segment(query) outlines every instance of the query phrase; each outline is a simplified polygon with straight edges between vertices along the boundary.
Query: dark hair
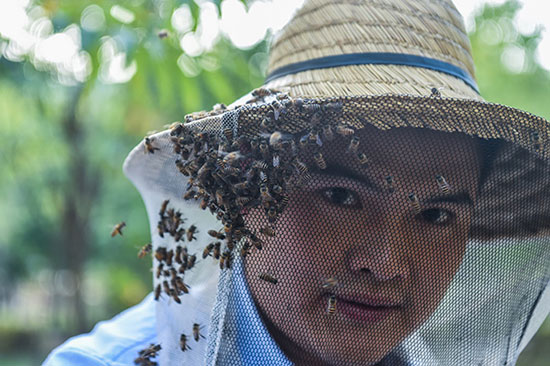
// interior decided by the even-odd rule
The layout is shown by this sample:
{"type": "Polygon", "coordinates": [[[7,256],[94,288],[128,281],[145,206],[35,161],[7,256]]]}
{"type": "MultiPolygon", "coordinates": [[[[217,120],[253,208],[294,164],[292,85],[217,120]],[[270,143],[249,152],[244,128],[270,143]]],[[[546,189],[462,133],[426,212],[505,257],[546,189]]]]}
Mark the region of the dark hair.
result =
{"type": "Polygon", "coordinates": [[[478,183],[478,196],[480,192],[483,185],[485,184],[493,165],[493,163],[499,151],[503,144],[503,141],[496,139],[487,140],[478,138],[479,141],[478,146],[478,152],[481,159],[481,165],[478,183]]]}

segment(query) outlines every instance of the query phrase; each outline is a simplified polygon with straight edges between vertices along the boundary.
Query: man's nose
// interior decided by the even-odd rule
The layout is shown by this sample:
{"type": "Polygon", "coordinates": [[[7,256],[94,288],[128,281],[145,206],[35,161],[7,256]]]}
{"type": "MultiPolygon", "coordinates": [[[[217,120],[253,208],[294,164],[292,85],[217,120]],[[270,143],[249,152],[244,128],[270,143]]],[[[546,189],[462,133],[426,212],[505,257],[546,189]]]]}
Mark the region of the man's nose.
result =
{"type": "Polygon", "coordinates": [[[403,217],[397,218],[395,212],[379,212],[383,216],[377,220],[371,221],[360,231],[356,233],[360,236],[352,238],[353,242],[348,250],[347,259],[349,268],[354,272],[370,273],[377,279],[381,281],[386,281],[394,279],[407,279],[410,274],[409,262],[407,253],[415,249],[410,246],[410,239],[413,233],[407,233],[407,225],[403,217]]]}

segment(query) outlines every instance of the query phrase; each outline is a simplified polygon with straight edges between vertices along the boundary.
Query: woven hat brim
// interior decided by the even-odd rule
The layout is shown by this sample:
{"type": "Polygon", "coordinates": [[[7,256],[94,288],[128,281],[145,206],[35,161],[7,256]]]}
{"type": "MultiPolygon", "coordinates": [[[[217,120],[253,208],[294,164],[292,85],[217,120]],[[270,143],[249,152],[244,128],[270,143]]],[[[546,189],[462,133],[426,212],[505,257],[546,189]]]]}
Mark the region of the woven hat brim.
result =
{"type": "MultiPolygon", "coordinates": [[[[379,96],[351,96],[303,100],[304,105],[316,103],[323,104],[342,102],[342,108],[338,115],[329,116],[357,129],[362,129],[367,123],[381,130],[404,127],[423,128],[445,132],[458,132],[484,139],[498,139],[508,142],[503,150],[505,158],[496,159],[488,177],[480,192],[479,201],[471,232],[472,239],[486,240],[504,237],[530,237],[550,234],[550,207],[545,197],[550,189],[550,180],[540,179],[550,175],[549,161],[550,157],[550,124],[545,119],[515,108],[477,100],[453,98],[400,95],[383,95],[379,96]]],[[[230,125],[237,134],[252,137],[259,136],[262,132],[260,124],[263,118],[273,113],[272,103],[235,105],[224,111],[186,124],[196,130],[222,134],[230,125]]],[[[166,189],[163,179],[167,171],[175,169],[175,157],[169,131],[164,131],[152,136],[160,150],[153,155],[144,153],[143,142],[129,155],[125,163],[125,173],[131,178],[131,167],[146,164],[154,180],[145,184],[151,189],[161,185],[166,189]]],[[[288,110],[278,130],[294,134],[311,128],[309,116],[288,110]]]]}

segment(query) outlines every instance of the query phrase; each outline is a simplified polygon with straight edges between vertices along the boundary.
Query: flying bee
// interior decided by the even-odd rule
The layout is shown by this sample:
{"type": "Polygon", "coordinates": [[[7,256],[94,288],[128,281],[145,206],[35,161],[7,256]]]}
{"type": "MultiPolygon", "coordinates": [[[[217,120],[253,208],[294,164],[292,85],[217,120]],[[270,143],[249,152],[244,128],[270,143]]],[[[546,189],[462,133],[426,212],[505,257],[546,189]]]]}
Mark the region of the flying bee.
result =
{"type": "Polygon", "coordinates": [[[187,349],[191,350],[191,349],[187,343],[187,337],[185,334],[181,334],[180,337],[180,348],[184,353],[187,349]]]}
{"type": "Polygon", "coordinates": [[[358,137],[357,136],[353,136],[350,141],[350,143],[348,147],[348,152],[353,154],[357,154],[357,150],[360,143],[360,141],[358,137]]]}
{"type": "Polygon", "coordinates": [[[160,30],[157,34],[158,38],[160,39],[164,39],[168,37],[169,35],[169,34],[168,30],[164,29],[160,30]]]}
{"type": "Polygon", "coordinates": [[[313,158],[315,162],[319,169],[323,170],[327,168],[327,165],[325,160],[321,152],[317,151],[313,156],[313,158]]]}
{"type": "Polygon", "coordinates": [[[355,132],[353,129],[346,126],[342,124],[341,124],[336,127],[336,131],[339,135],[344,136],[350,136],[354,134],[355,132]]]}
{"type": "Polygon", "coordinates": [[[202,328],[198,323],[194,323],[193,326],[193,336],[195,341],[198,342],[200,337],[205,338],[200,332],[201,328],[202,328]]]}
{"type": "Polygon", "coordinates": [[[338,284],[338,280],[336,278],[332,277],[331,277],[327,279],[326,279],[322,286],[323,289],[333,289],[338,284]]]}
{"type": "Polygon", "coordinates": [[[322,130],[324,138],[328,141],[332,141],[334,138],[334,134],[331,126],[329,125],[325,125],[327,126],[323,126],[322,130]]]}
{"type": "Polygon", "coordinates": [[[157,302],[159,300],[161,292],[161,286],[162,285],[158,284],[157,285],[155,288],[154,294],[154,298],[157,302]]]}
{"type": "Polygon", "coordinates": [[[275,230],[272,228],[268,226],[267,226],[265,227],[264,227],[259,230],[261,234],[266,235],[264,236],[274,237],[275,235],[275,230]]]}
{"type": "Polygon", "coordinates": [[[328,315],[334,315],[336,311],[336,297],[337,296],[333,295],[329,297],[328,302],[327,311],[328,315]]]}
{"type": "Polygon", "coordinates": [[[386,185],[387,183],[387,188],[389,192],[394,192],[394,187],[393,185],[394,181],[392,176],[390,175],[389,175],[385,177],[386,185]]]}
{"type": "Polygon", "coordinates": [[[114,228],[111,233],[111,237],[113,237],[117,235],[118,234],[122,236],[123,235],[122,230],[126,225],[126,224],[123,220],[123,222],[116,224],[114,228]]]}
{"type": "Polygon", "coordinates": [[[421,206],[418,197],[413,193],[415,192],[411,192],[408,196],[410,202],[416,213],[419,213],[421,210],[421,206]]]}
{"type": "Polygon", "coordinates": [[[187,233],[187,239],[188,241],[192,241],[193,240],[197,238],[193,235],[198,232],[197,229],[198,228],[194,225],[191,225],[188,229],[186,235],[187,233]]]}
{"type": "Polygon", "coordinates": [[[140,258],[140,259],[144,257],[149,253],[151,252],[152,248],[152,243],[148,243],[142,247],[138,253],[138,258],[140,258]]]}
{"type": "Polygon", "coordinates": [[[221,241],[220,243],[219,241],[214,243],[213,252],[213,256],[216,260],[220,259],[221,247],[221,241]]]}
{"type": "Polygon", "coordinates": [[[171,296],[174,300],[176,303],[181,304],[181,301],[177,294],[176,290],[172,288],[170,291],[171,296]]]}
{"type": "Polygon", "coordinates": [[[274,277],[266,273],[263,273],[259,275],[259,278],[265,281],[273,284],[277,284],[278,280],[274,277]]]}
{"type": "Polygon", "coordinates": [[[362,153],[359,153],[355,156],[357,156],[357,161],[358,159],[359,164],[364,165],[368,162],[368,158],[367,158],[366,154],[362,153]]]}
{"type": "Polygon", "coordinates": [[[186,258],[188,258],[187,269],[189,269],[193,268],[196,262],[196,255],[194,254],[192,255],[190,255],[186,258]]]}
{"type": "Polygon", "coordinates": [[[434,177],[436,177],[436,180],[439,186],[439,187],[444,194],[449,194],[450,192],[450,187],[444,177],[438,174],[434,177]]]}
{"type": "Polygon", "coordinates": [[[154,140],[154,138],[145,137],[144,145],[145,149],[145,153],[147,153],[154,154],[155,150],[161,150],[153,145],[152,143],[154,140]]]}

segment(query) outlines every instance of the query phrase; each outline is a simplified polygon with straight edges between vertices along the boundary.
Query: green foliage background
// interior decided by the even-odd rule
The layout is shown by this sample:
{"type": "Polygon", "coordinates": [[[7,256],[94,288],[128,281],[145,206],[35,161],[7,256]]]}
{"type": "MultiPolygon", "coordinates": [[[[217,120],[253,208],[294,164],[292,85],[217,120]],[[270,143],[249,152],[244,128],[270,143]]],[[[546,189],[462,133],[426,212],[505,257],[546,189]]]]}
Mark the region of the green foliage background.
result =
{"type": "MultiPolygon", "coordinates": [[[[187,56],[185,64],[199,74],[194,77],[185,76],[176,62],[182,53],[170,24],[170,14],[184,2],[190,6],[197,27],[200,6],[189,0],[143,1],[116,1],[112,0],[80,1],[45,0],[33,2],[43,8],[58,32],[71,24],[79,24],[82,11],[90,4],[98,4],[108,15],[112,6],[118,4],[132,10],[137,18],[130,24],[123,24],[107,15],[104,29],[97,32],[82,31],[82,46],[91,56],[92,72],[86,82],[68,86],[61,83],[55,71],[35,63],[30,56],[16,63],[0,57],[0,209],[0,365],[34,365],[40,363],[51,349],[70,336],[90,330],[97,321],[108,318],[140,301],[150,290],[150,262],[135,258],[139,247],[148,242],[150,234],[144,207],[138,193],[122,174],[121,167],[126,155],[149,131],[157,130],[193,111],[208,109],[217,102],[229,103],[263,82],[262,62],[267,51],[266,40],[247,50],[237,48],[222,37],[211,52],[192,58],[187,56]],[[122,84],[109,84],[102,81],[99,71],[101,66],[99,51],[105,36],[113,37],[128,55],[128,62],[135,60],[138,70],[130,81],[122,84]],[[110,238],[112,226],[123,219],[128,224],[123,237],[110,238]],[[160,29],[168,29],[170,36],[162,40],[156,35],[160,29]],[[41,308],[32,308],[35,301],[41,308]]],[[[518,107],[550,119],[550,73],[537,64],[534,56],[541,30],[529,35],[519,34],[511,22],[519,9],[518,2],[509,1],[499,6],[485,6],[476,16],[475,27],[470,35],[480,88],[486,100],[518,107]],[[525,62],[520,73],[509,71],[503,62],[503,55],[511,45],[525,51],[525,62]]],[[[519,365],[547,365],[550,354],[545,344],[550,338],[550,325],[545,324],[520,359],[519,365]]],[[[218,8],[221,1],[213,1],[218,8]]]]}

